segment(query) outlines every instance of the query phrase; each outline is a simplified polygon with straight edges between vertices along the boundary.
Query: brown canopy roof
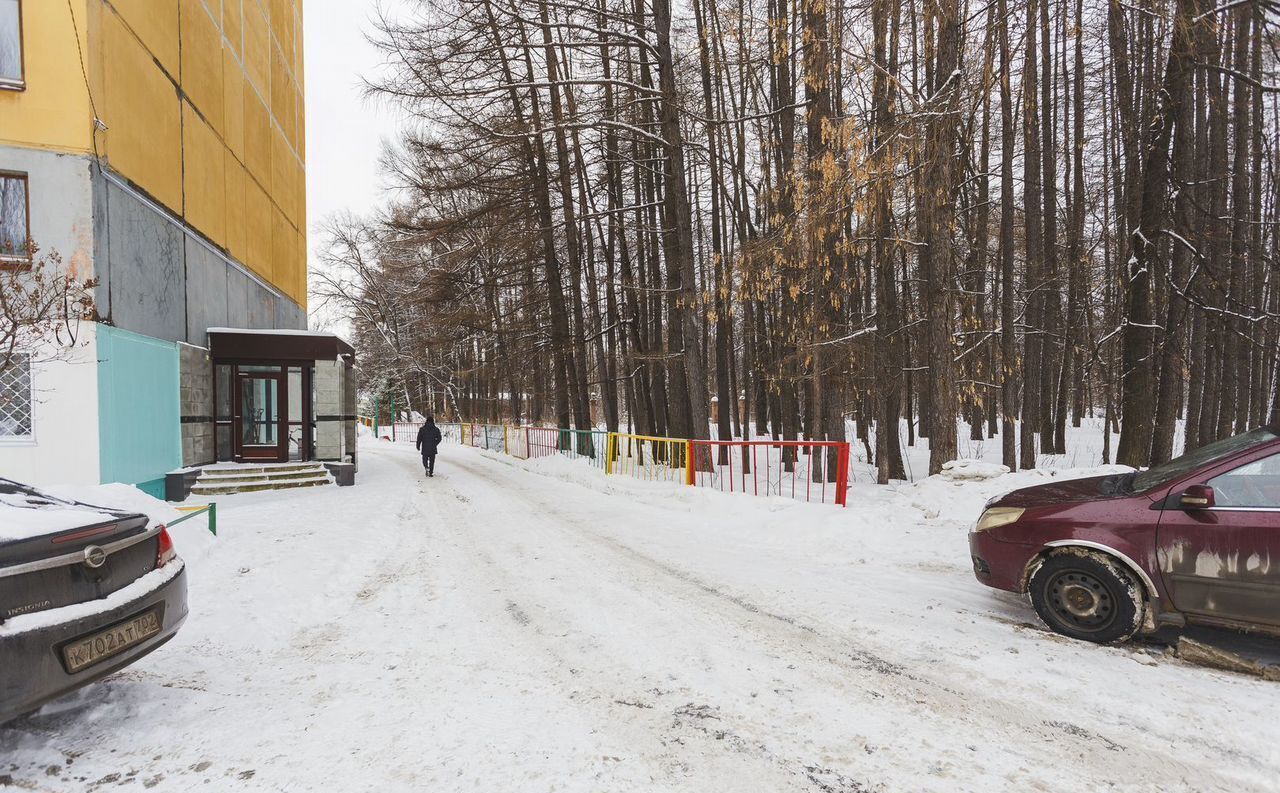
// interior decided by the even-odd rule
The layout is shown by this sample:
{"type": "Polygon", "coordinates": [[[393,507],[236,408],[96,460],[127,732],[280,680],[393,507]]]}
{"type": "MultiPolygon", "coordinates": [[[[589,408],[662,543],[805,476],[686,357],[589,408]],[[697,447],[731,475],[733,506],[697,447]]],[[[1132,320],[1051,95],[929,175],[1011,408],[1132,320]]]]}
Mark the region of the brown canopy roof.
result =
{"type": "Polygon", "coordinates": [[[211,328],[208,331],[211,355],[215,359],[271,359],[294,360],[331,360],[341,356],[354,359],[355,352],[352,346],[339,337],[331,333],[294,330],[211,328]]]}

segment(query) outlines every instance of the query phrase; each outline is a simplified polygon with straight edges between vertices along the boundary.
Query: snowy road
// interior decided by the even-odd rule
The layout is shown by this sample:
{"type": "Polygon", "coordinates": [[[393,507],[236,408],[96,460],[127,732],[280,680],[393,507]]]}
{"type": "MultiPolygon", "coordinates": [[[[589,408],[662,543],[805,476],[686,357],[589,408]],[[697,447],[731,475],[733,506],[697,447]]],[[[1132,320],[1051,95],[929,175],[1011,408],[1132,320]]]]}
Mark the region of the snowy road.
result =
{"type": "Polygon", "coordinates": [[[927,482],[893,493],[871,487],[856,491],[849,511],[604,478],[584,465],[560,460],[520,463],[447,447],[436,479],[424,480],[411,449],[374,447],[364,453],[359,487],[300,494],[253,494],[220,502],[222,535],[211,551],[191,562],[192,615],[178,639],[137,666],[8,728],[0,728],[0,787],[60,791],[129,787],[169,791],[634,791],[1274,790],[1280,779],[1280,686],[1190,666],[1150,648],[1094,648],[1044,632],[1025,603],[980,588],[968,572],[963,526],[985,494],[975,485],[927,482]]]}

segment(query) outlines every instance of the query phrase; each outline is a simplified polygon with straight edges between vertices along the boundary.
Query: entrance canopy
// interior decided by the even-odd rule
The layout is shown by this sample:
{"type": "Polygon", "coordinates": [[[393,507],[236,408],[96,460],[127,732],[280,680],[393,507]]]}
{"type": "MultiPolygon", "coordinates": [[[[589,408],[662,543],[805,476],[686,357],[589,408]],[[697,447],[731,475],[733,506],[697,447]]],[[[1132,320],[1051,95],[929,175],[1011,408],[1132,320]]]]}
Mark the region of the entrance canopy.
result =
{"type": "Polygon", "coordinates": [[[266,358],[280,360],[335,360],[341,356],[353,361],[355,354],[353,347],[339,337],[331,333],[296,330],[265,330],[222,328],[208,329],[211,355],[214,359],[261,359],[266,358]]]}
{"type": "Polygon", "coordinates": [[[355,441],[355,384],[351,372],[355,356],[353,347],[334,334],[308,331],[213,328],[208,330],[212,370],[216,457],[218,461],[289,462],[315,460],[353,461],[355,441]]]}

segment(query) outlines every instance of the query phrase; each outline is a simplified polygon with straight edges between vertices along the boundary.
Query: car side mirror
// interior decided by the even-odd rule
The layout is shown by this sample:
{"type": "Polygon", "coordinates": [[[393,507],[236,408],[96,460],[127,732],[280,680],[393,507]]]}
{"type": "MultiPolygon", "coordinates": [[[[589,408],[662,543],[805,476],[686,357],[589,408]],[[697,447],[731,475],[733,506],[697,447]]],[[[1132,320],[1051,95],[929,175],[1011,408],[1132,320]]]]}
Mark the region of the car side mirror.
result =
{"type": "Polygon", "coordinates": [[[1179,501],[1180,506],[1184,509],[1208,509],[1215,505],[1214,489],[1206,485],[1191,485],[1181,495],[1179,501]]]}

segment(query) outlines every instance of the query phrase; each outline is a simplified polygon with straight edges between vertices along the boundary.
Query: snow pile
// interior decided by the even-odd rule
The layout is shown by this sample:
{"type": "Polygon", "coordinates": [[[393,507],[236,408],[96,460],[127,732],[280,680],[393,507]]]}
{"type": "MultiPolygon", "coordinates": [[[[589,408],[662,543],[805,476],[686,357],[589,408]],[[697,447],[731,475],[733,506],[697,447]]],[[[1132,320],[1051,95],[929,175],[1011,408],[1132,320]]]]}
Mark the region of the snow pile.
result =
{"type": "Polygon", "coordinates": [[[33,498],[20,493],[0,493],[0,542],[21,540],[42,535],[64,531],[95,523],[112,520],[120,516],[86,506],[33,498]]]}
{"type": "MultiPolygon", "coordinates": [[[[1065,428],[1065,454],[1053,454],[1042,450],[1036,456],[1036,469],[1078,470],[1102,465],[1104,457],[1113,457],[1118,444],[1119,433],[1110,432],[1109,454],[1104,455],[1108,427],[1101,416],[1084,416],[1080,428],[1069,425],[1065,428]]],[[[872,462],[872,451],[875,447],[876,429],[873,425],[862,432],[855,421],[846,421],[846,436],[851,442],[850,476],[856,482],[875,481],[877,472],[872,462]]],[[[917,481],[926,477],[929,463],[929,438],[912,436],[908,423],[904,418],[898,432],[907,481],[917,481]]],[[[968,422],[957,422],[958,457],[996,464],[1002,462],[1002,439],[1000,433],[974,440],[970,436],[968,422]]],[[[1180,420],[1175,433],[1175,452],[1182,448],[1183,424],[1180,420]]]]}
{"type": "MultiPolygon", "coordinates": [[[[166,502],[151,496],[134,486],[118,483],[110,483],[93,486],[76,486],[58,485],[46,489],[58,497],[130,513],[146,515],[150,520],[151,525],[170,524],[185,514],[166,502]]],[[[198,559],[208,552],[216,540],[207,528],[207,516],[201,515],[180,523],[168,531],[179,554],[187,561],[198,559]]]]}
{"type": "Polygon", "coordinates": [[[1010,473],[1010,469],[1004,465],[985,462],[973,459],[960,459],[946,462],[942,467],[941,477],[953,481],[978,481],[990,479],[1010,473]]]}
{"type": "MultiPolygon", "coordinates": [[[[976,520],[988,500],[1015,490],[1045,484],[1050,481],[1068,480],[1128,472],[1134,469],[1124,466],[1111,465],[1083,468],[1043,469],[1003,473],[985,478],[950,478],[946,472],[913,483],[900,485],[896,492],[911,506],[917,509],[929,519],[942,516],[959,517],[969,521],[976,520]]],[[[866,489],[876,490],[877,486],[869,485],[866,489]]]]}
{"type": "Polygon", "coordinates": [[[207,524],[207,515],[198,515],[168,530],[176,551],[185,561],[190,562],[199,560],[203,557],[214,547],[217,538],[208,531],[207,524]]]}
{"type": "Polygon", "coordinates": [[[153,523],[166,523],[181,516],[180,512],[167,503],[151,496],[131,485],[116,483],[87,486],[56,485],[46,488],[47,492],[64,499],[106,508],[117,512],[146,515],[153,523]]]}

